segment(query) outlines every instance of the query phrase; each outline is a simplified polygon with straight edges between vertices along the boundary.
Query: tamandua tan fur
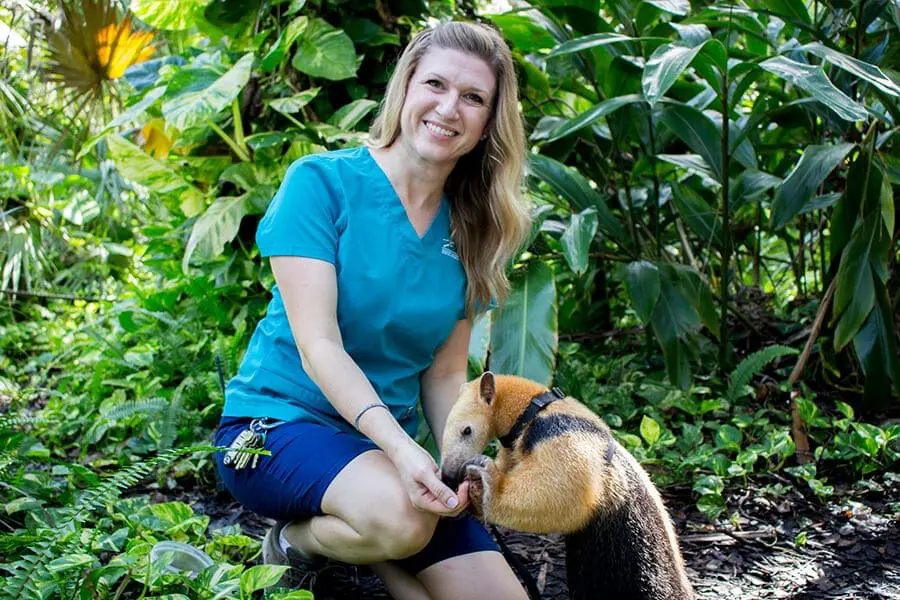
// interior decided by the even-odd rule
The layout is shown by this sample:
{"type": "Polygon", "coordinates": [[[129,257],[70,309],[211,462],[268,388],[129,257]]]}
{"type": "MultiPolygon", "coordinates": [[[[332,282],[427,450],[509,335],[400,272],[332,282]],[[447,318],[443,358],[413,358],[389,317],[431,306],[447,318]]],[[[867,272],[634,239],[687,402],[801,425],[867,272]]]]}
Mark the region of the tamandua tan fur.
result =
{"type": "Polygon", "coordinates": [[[443,479],[454,487],[467,478],[472,511],[487,522],[517,530],[543,534],[556,532],[565,534],[567,552],[567,577],[571,597],[575,600],[693,600],[694,594],[685,572],[674,529],[659,494],[646,472],[626,450],[615,443],[608,426],[592,411],[572,397],[564,397],[543,407],[493,459],[481,454],[491,439],[506,437],[534,399],[547,391],[546,387],[524,378],[488,373],[464,385],[448,417],[443,436],[441,469],[443,479]]]}

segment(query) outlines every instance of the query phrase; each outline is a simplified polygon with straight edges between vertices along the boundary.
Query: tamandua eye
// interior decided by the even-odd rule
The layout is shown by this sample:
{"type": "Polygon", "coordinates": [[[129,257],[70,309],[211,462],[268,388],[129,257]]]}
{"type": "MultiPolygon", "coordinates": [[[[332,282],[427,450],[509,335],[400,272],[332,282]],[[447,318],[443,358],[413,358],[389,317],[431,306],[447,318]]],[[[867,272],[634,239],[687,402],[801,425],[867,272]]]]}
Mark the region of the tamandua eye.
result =
{"type": "Polygon", "coordinates": [[[465,436],[469,436],[472,434],[472,430],[471,426],[466,426],[462,431],[462,435],[465,436]]]}

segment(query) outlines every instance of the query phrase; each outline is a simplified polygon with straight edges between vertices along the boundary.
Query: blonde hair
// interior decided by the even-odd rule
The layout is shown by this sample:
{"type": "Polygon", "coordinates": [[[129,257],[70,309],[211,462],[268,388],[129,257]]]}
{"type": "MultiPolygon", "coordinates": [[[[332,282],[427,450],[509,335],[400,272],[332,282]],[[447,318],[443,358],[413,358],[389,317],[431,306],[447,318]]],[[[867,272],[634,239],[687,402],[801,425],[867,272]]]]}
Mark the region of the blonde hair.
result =
{"type": "Polygon", "coordinates": [[[444,22],[417,34],[403,52],[388,83],[384,98],[369,132],[369,146],[376,148],[390,147],[400,135],[400,117],[410,80],[423,56],[433,47],[461,51],[482,59],[494,70],[497,86],[491,119],[485,131],[487,138],[458,160],[445,185],[445,191],[451,203],[451,234],[468,280],[466,295],[466,312],[471,317],[480,310],[486,309],[493,298],[502,304],[511,289],[507,275],[508,264],[528,236],[531,221],[521,191],[526,148],[524,130],[518,110],[518,89],[512,56],[501,36],[488,26],[470,22],[444,22]]]}

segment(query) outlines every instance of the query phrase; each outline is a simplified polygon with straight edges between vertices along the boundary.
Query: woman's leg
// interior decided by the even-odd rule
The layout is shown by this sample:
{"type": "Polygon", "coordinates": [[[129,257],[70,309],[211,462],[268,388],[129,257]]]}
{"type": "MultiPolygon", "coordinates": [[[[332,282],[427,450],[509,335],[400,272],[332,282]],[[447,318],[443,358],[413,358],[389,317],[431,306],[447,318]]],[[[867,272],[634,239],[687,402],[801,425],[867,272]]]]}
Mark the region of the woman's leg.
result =
{"type": "Polygon", "coordinates": [[[385,584],[389,593],[394,600],[433,600],[423,584],[415,577],[411,575],[395,564],[390,562],[383,562],[379,563],[373,563],[371,567],[374,573],[380,577],[385,584]]]}
{"type": "Polygon", "coordinates": [[[421,571],[417,576],[433,600],[456,600],[462,598],[469,600],[528,600],[528,596],[504,558],[498,551],[482,551],[452,557],[430,566],[421,571]]]}
{"type": "Polygon", "coordinates": [[[308,555],[322,555],[352,564],[367,564],[402,558],[415,554],[425,547],[433,534],[438,519],[436,515],[417,510],[411,503],[392,463],[381,450],[372,450],[359,455],[346,465],[329,484],[321,501],[321,509],[326,515],[292,523],[283,529],[286,539],[294,547],[308,555]]]}

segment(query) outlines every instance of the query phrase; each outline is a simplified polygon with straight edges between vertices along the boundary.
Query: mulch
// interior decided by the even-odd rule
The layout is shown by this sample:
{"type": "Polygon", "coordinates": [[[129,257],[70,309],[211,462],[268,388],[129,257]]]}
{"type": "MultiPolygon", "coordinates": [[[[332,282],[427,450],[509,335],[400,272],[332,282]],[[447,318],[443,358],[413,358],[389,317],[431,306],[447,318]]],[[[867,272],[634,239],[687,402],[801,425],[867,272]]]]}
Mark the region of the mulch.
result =
{"type": "MultiPolygon", "coordinates": [[[[676,526],[688,573],[699,599],[732,600],[781,599],[804,600],[900,600],[900,477],[889,473],[864,487],[836,489],[831,501],[824,503],[783,481],[785,492],[778,498],[766,493],[765,484],[779,483],[774,475],[761,482],[750,481],[747,488],[726,498],[728,510],[714,523],[698,512],[687,489],[662,490],[676,526]]],[[[543,600],[568,599],[565,572],[565,548],[561,536],[541,536],[500,529],[504,540],[537,582],[543,600]]],[[[380,580],[367,568],[347,565],[321,572],[313,588],[317,600],[382,599],[390,598],[380,580]]],[[[210,529],[238,523],[246,534],[260,538],[272,522],[245,511],[225,494],[196,498],[192,503],[196,512],[210,516],[210,529]]]]}

